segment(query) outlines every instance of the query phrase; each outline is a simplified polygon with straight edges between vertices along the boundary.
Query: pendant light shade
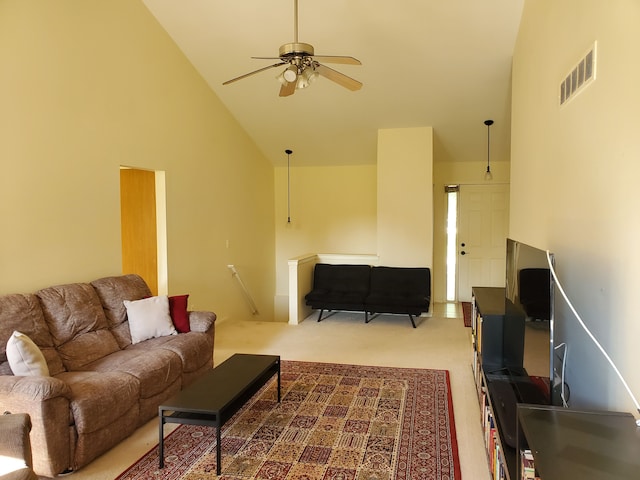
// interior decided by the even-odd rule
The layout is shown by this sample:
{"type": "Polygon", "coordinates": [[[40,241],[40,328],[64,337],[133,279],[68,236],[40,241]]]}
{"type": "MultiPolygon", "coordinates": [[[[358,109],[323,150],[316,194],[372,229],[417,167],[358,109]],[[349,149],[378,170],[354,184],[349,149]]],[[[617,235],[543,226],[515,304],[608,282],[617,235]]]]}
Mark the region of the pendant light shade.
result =
{"type": "Polygon", "coordinates": [[[493,177],[490,168],[490,126],[495,122],[492,120],[485,120],[484,123],[487,127],[487,166],[484,178],[487,182],[493,179],[493,177]]]}

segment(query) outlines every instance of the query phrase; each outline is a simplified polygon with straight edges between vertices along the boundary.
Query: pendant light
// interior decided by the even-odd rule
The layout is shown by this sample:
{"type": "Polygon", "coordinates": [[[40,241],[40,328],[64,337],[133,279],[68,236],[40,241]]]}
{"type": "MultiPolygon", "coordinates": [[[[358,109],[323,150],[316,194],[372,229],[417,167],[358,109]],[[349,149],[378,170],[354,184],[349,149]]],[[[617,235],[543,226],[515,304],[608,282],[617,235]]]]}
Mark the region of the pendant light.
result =
{"type": "Polygon", "coordinates": [[[286,148],[285,152],[287,156],[287,223],[291,224],[290,209],[290,155],[294,152],[291,150],[286,148]]]}
{"type": "Polygon", "coordinates": [[[495,122],[489,119],[484,121],[484,123],[487,127],[487,166],[484,178],[487,182],[493,179],[493,177],[490,168],[490,126],[495,122]]]}

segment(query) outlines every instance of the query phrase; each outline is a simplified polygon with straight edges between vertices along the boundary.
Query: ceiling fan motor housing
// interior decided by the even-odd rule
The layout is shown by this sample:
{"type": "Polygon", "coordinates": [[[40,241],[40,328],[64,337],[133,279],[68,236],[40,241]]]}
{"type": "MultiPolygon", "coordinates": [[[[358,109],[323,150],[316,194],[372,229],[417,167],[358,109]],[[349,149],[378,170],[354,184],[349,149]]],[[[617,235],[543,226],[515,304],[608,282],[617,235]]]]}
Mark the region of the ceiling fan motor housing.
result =
{"type": "Polygon", "coordinates": [[[283,57],[302,56],[300,57],[310,56],[314,56],[314,49],[312,45],[305,43],[288,43],[283,45],[279,49],[279,56],[283,57]]]}

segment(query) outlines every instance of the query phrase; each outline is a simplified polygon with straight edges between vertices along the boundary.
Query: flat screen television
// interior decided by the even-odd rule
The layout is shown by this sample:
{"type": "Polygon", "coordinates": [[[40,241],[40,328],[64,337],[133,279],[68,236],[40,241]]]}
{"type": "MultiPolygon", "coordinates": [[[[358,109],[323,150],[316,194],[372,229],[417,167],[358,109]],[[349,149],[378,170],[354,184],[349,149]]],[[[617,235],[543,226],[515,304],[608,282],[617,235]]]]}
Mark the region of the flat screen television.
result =
{"type": "MultiPolygon", "coordinates": [[[[544,391],[549,403],[558,404],[554,400],[551,387],[554,377],[554,282],[549,266],[549,262],[546,251],[509,238],[506,245],[505,312],[505,341],[503,347],[504,351],[505,365],[512,374],[527,376],[544,391]]],[[[550,254],[551,264],[554,265],[554,255],[550,254]]]]}

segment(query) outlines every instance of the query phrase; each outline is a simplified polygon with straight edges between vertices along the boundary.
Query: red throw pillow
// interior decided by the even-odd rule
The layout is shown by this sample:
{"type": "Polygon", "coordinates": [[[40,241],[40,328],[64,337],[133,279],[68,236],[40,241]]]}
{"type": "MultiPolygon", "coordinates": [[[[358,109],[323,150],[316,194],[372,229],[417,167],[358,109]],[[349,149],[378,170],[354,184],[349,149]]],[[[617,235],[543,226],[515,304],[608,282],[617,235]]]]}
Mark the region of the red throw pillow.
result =
{"type": "Polygon", "coordinates": [[[185,333],[190,332],[190,327],[187,308],[187,304],[189,295],[185,295],[169,296],[169,305],[170,315],[176,329],[179,333],[185,333]]]}

